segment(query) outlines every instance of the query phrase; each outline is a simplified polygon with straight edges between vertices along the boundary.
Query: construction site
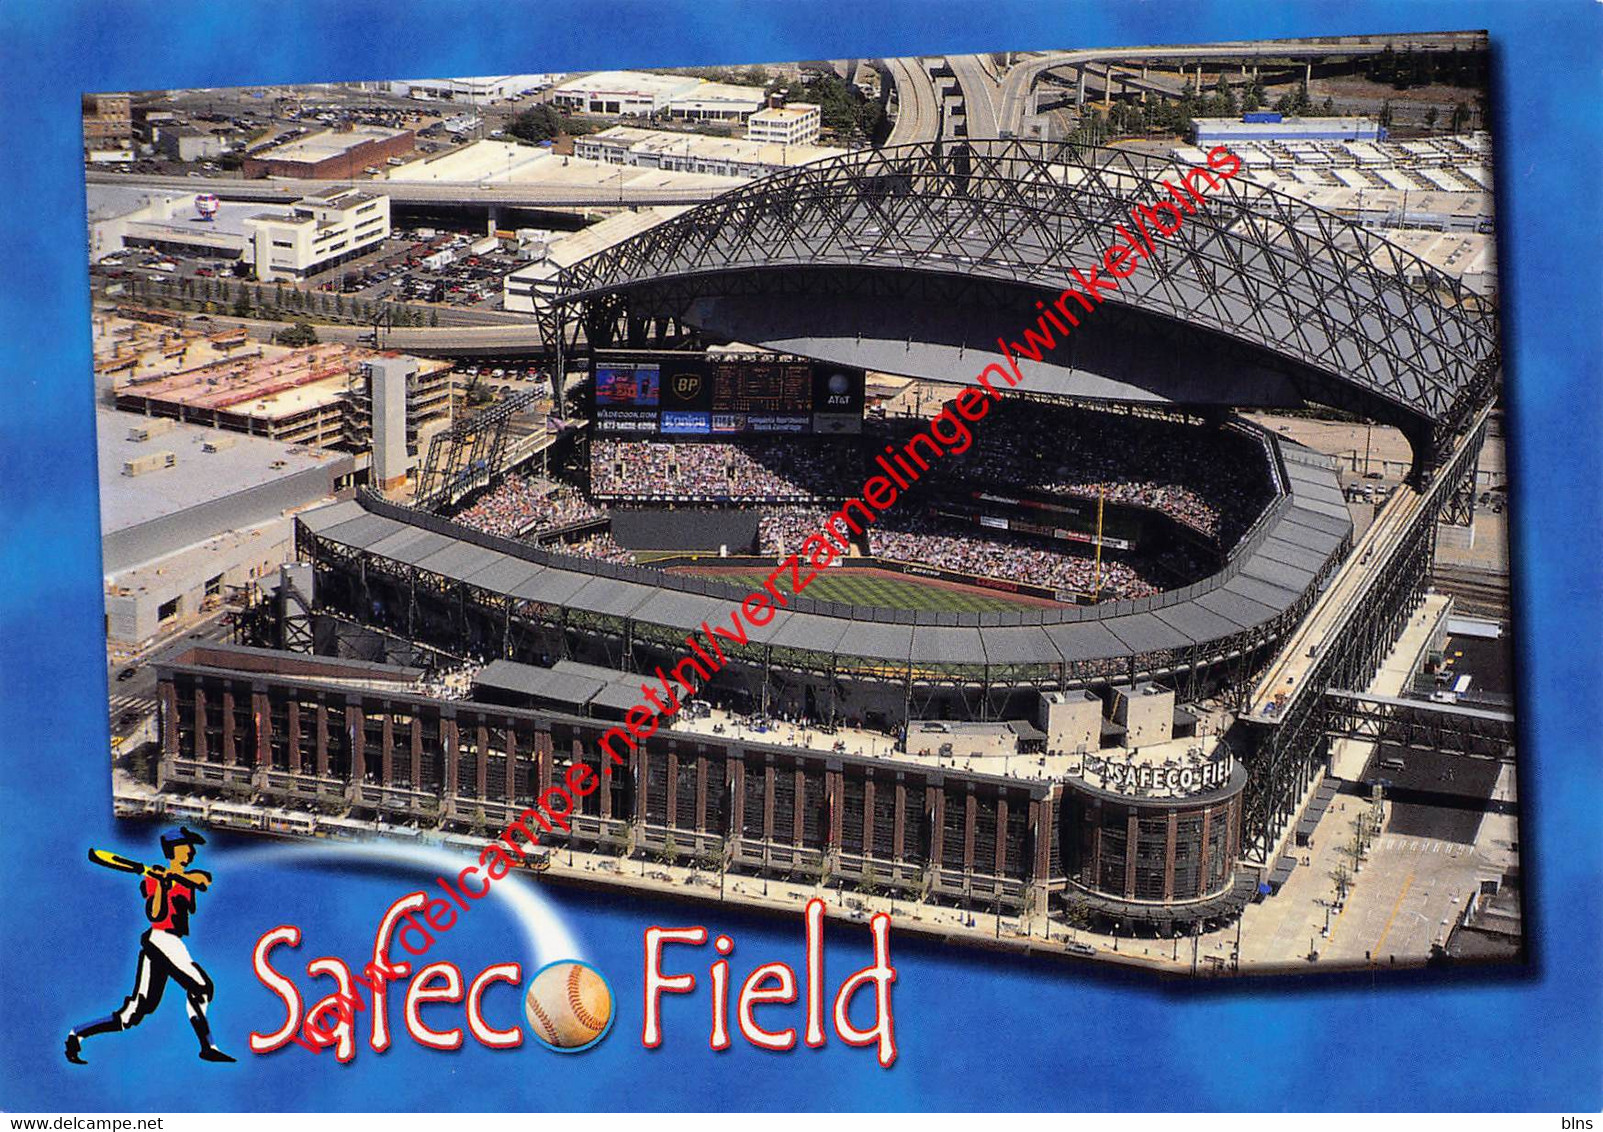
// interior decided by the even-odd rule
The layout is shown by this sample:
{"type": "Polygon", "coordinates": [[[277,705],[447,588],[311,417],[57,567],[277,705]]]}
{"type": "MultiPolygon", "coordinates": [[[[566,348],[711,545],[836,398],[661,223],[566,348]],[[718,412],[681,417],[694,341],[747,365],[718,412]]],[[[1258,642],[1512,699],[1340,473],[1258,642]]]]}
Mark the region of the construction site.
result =
{"type": "MultiPolygon", "coordinates": [[[[343,343],[294,348],[250,340],[243,327],[214,333],[206,324],[169,313],[123,309],[94,315],[95,371],[103,395],[125,411],[248,434],[298,445],[362,452],[371,446],[372,418],[369,370],[373,360],[394,355],[343,343]]],[[[407,378],[406,425],[409,451],[451,423],[453,388],[451,363],[432,359],[410,359],[416,371],[407,378]]]]}

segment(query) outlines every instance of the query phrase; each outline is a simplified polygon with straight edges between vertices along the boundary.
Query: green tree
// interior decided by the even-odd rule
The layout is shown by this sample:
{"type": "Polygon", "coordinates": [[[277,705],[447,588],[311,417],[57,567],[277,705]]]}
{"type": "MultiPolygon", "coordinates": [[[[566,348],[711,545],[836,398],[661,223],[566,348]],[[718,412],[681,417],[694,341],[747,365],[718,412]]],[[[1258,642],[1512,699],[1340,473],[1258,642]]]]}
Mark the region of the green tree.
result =
{"type": "Polygon", "coordinates": [[[1332,97],[1327,97],[1322,104],[1321,111],[1323,115],[1328,117],[1336,115],[1336,107],[1332,97]]]}
{"type": "Polygon", "coordinates": [[[315,327],[308,321],[300,320],[290,327],[285,328],[274,334],[274,341],[281,345],[301,347],[316,344],[319,340],[315,327]]]}
{"type": "Polygon", "coordinates": [[[432,327],[438,327],[440,324],[439,313],[437,309],[430,311],[429,324],[432,327]]]}
{"type": "Polygon", "coordinates": [[[566,116],[556,107],[548,103],[541,103],[519,113],[506,128],[507,133],[524,141],[538,143],[555,139],[559,133],[566,131],[566,116]]]}
{"type": "Polygon", "coordinates": [[[1470,117],[1470,109],[1464,101],[1460,100],[1454,107],[1451,116],[1451,132],[1456,133],[1462,132],[1470,117]]]}
{"type": "Polygon", "coordinates": [[[879,892],[878,875],[873,865],[869,863],[864,866],[858,885],[864,892],[870,895],[875,895],[879,892]]]}
{"type": "Polygon", "coordinates": [[[1437,121],[1439,116],[1439,112],[1437,107],[1433,105],[1427,109],[1424,118],[1425,124],[1427,128],[1433,130],[1437,121]]]}

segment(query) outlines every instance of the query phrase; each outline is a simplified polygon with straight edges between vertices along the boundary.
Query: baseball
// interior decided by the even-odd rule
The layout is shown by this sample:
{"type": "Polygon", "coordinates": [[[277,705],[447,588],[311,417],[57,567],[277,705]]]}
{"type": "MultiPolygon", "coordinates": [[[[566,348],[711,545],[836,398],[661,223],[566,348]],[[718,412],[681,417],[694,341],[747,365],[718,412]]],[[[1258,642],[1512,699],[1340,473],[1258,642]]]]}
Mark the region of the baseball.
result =
{"type": "Polygon", "coordinates": [[[607,982],[594,968],[576,961],[559,961],[542,968],[530,983],[525,998],[525,1013],[536,1037],[551,1048],[567,1051],[576,1050],[595,1042],[606,1032],[612,1017],[612,997],[607,982]]]}

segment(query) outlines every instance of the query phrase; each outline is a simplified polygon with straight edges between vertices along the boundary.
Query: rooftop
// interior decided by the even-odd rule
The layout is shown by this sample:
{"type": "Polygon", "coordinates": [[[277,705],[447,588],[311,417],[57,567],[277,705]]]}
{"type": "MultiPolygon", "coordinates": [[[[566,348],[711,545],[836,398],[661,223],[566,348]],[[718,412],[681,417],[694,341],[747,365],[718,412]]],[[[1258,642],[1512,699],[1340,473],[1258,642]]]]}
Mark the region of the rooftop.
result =
{"type": "Polygon", "coordinates": [[[606,92],[645,95],[679,95],[700,85],[702,81],[690,76],[653,74],[648,72],[614,70],[598,72],[568,80],[553,88],[554,93],[606,92]]]}
{"type": "Polygon", "coordinates": [[[741,86],[709,81],[705,81],[673,97],[675,102],[732,102],[761,105],[766,99],[766,91],[760,87],[741,86]]]}
{"type": "Polygon", "coordinates": [[[149,522],[341,459],[342,454],[293,446],[268,439],[218,431],[207,427],[151,419],[136,413],[99,408],[96,421],[102,534],[108,534],[149,522]],[[124,462],[163,451],[176,454],[177,465],[132,477],[123,475],[124,462]],[[132,430],[147,428],[162,430],[143,442],[129,438],[132,430]],[[205,452],[202,445],[222,441],[217,452],[205,452]]]}
{"type": "Polygon", "coordinates": [[[355,146],[366,142],[387,140],[398,136],[405,131],[373,126],[359,126],[350,130],[342,131],[327,130],[308,135],[282,145],[272,146],[253,155],[262,160],[317,162],[340,155],[355,146]]]}
{"type": "Polygon", "coordinates": [[[810,145],[787,145],[763,142],[742,138],[726,138],[623,126],[615,126],[595,134],[592,139],[628,149],[632,152],[691,157],[709,161],[721,161],[778,166],[794,166],[843,155],[848,151],[839,148],[810,145]]]}
{"type": "Polygon", "coordinates": [[[792,103],[781,107],[768,107],[753,115],[752,121],[760,121],[764,122],[773,121],[798,120],[821,109],[815,104],[803,103],[792,103]]]}

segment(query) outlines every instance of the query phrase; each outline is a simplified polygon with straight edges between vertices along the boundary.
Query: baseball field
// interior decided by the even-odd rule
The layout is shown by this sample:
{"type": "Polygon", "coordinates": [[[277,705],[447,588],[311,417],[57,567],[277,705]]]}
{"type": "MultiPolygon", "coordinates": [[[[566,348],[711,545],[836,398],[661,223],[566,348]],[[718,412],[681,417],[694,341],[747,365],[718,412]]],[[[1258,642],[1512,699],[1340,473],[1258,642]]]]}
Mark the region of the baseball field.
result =
{"type": "MultiPolygon", "coordinates": [[[[1039,607],[1054,604],[1043,599],[1003,593],[934,579],[923,579],[876,569],[832,569],[821,572],[805,586],[804,596],[821,600],[868,606],[936,612],[981,612],[1015,610],[1023,606],[1039,607]]],[[[737,584],[759,588],[768,577],[769,571],[744,568],[683,567],[669,571],[712,575],[737,584]]],[[[774,581],[781,593],[792,593],[788,570],[774,581]]]]}

